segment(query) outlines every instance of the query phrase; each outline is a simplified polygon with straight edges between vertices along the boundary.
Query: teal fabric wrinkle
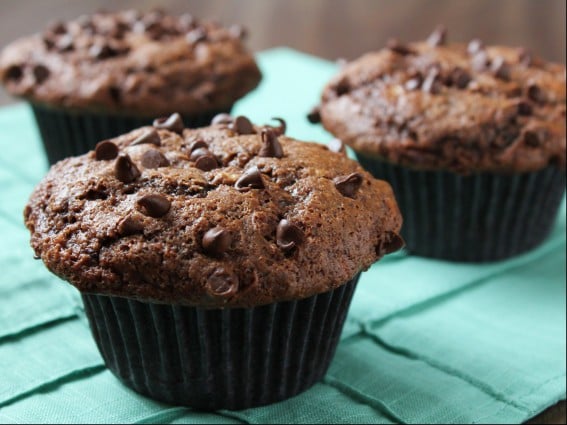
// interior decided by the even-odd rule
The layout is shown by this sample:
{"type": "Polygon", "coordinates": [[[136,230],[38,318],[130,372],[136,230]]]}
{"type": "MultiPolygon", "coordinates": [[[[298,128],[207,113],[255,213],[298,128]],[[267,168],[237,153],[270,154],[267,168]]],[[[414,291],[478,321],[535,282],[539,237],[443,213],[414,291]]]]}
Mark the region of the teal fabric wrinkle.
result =
{"type": "MultiPolygon", "coordinates": [[[[304,393],[280,403],[237,412],[199,412],[150,400],[126,388],[105,368],[88,329],[78,291],[47,271],[41,261],[34,260],[21,213],[32,189],[48,169],[30,110],[22,104],[0,109],[0,145],[10,147],[0,159],[0,381],[0,423],[350,423],[520,423],[565,397],[565,202],[551,237],[534,251],[506,261],[485,265],[455,264],[412,257],[403,252],[388,256],[362,274],[335,358],[325,379],[304,393]]],[[[247,115],[256,123],[270,123],[273,116],[286,118],[289,136],[324,143],[332,138],[319,126],[309,125],[304,115],[317,103],[323,84],[336,72],[337,65],[285,48],[261,52],[258,57],[265,78],[258,89],[237,104],[234,113],[247,115]]]]}

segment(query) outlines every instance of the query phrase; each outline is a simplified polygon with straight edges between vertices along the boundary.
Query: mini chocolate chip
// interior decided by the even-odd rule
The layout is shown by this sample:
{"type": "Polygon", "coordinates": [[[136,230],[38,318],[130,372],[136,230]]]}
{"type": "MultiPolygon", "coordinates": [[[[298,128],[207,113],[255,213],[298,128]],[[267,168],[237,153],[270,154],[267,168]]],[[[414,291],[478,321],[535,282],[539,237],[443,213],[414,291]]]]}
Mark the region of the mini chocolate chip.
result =
{"type": "Polygon", "coordinates": [[[523,47],[519,49],[518,50],[518,62],[523,65],[527,67],[531,66],[533,63],[533,56],[531,52],[527,49],[523,47]]]}
{"type": "Polygon", "coordinates": [[[339,139],[335,138],[330,140],[327,144],[327,146],[328,150],[332,152],[345,154],[346,152],[346,147],[344,143],[339,139]]]}
{"type": "Polygon", "coordinates": [[[261,134],[263,145],[258,154],[261,157],[272,157],[279,158],[283,157],[283,149],[281,145],[278,140],[278,136],[273,130],[263,129],[261,134]]]}
{"type": "Polygon", "coordinates": [[[164,196],[160,194],[149,194],[151,195],[146,195],[139,199],[138,198],[137,204],[141,207],[141,211],[146,215],[155,218],[159,218],[165,215],[169,211],[171,206],[171,202],[164,196]]]}
{"type": "Polygon", "coordinates": [[[48,36],[43,36],[42,39],[44,45],[47,50],[51,50],[55,45],[55,43],[53,40],[53,39],[48,36]]]}
{"type": "Polygon", "coordinates": [[[235,38],[241,39],[245,39],[246,38],[248,34],[246,28],[241,25],[232,25],[228,30],[230,35],[235,38]]]}
{"type": "Polygon", "coordinates": [[[65,24],[62,22],[54,22],[48,27],[47,32],[58,35],[65,34],[67,31],[65,24]]]}
{"type": "Polygon", "coordinates": [[[347,78],[343,76],[336,84],[334,89],[338,97],[345,95],[350,91],[350,84],[347,78]]]}
{"type": "Polygon", "coordinates": [[[212,274],[208,276],[206,286],[210,294],[214,297],[221,297],[225,298],[230,296],[237,292],[238,288],[238,278],[234,274],[226,272],[224,268],[220,267],[215,270],[212,274]]]}
{"type": "Polygon", "coordinates": [[[117,179],[124,183],[130,183],[137,179],[140,175],[140,172],[136,166],[132,161],[128,155],[125,154],[118,156],[118,157],[115,163],[115,175],[117,179]]]}
{"type": "Polygon", "coordinates": [[[506,81],[509,81],[511,76],[511,71],[510,67],[504,58],[498,55],[493,61],[491,67],[494,74],[496,78],[506,81]]]}
{"type": "Polygon", "coordinates": [[[533,109],[531,105],[526,101],[519,101],[517,105],[519,115],[525,116],[529,116],[533,114],[533,109]]]}
{"type": "Polygon", "coordinates": [[[147,150],[142,156],[141,163],[145,168],[152,169],[169,166],[170,164],[166,157],[159,151],[154,149],[147,150]]]}
{"type": "Polygon", "coordinates": [[[416,54],[416,51],[412,49],[412,48],[408,46],[403,44],[396,39],[390,39],[387,43],[387,48],[393,52],[395,53],[403,56],[412,54],[416,54]]]}
{"type": "Polygon", "coordinates": [[[203,27],[199,27],[187,33],[185,37],[187,41],[191,44],[195,44],[206,40],[207,38],[207,34],[203,27]]]}
{"type": "Polygon", "coordinates": [[[542,89],[536,84],[530,84],[527,89],[527,94],[528,98],[537,103],[545,103],[547,99],[547,97],[542,89]]]}
{"type": "Polygon", "coordinates": [[[218,164],[216,159],[211,155],[207,155],[209,156],[202,156],[195,161],[195,167],[203,171],[209,171],[214,169],[217,168],[218,164]]]}
{"type": "Polygon", "coordinates": [[[190,158],[191,161],[196,161],[201,157],[206,156],[210,156],[212,155],[210,151],[208,150],[208,146],[199,146],[194,149],[191,149],[191,153],[190,158]]]}
{"type": "Polygon", "coordinates": [[[218,114],[212,119],[211,124],[212,125],[224,124],[228,124],[232,123],[233,120],[231,115],[227,113],[221,113],[219,114],[218,114]]]}
{"type": "Polygon", "coordinates": [[[229,248],[232,241],[230,233],[221,227],[218,226],[208,230],[204,235],[202,241],[202,245],[204,250],[207,255],[214,256],[219,256],[226,252],[229,248]]]}
{"type": "Polygon", "coordinates": [[[181,117],[179,113],[174,113],[168,117],[162,117],[154,120],[153,125],[155,128],[168,130],[180,134],[184,131],[184,125],[181,117]]]}
{"type": "Polygon", "coordinates": [[[286,131],[287,127],[286,121],[284,119],[277,117],[272,117],[272,121],[273,120],[277,121],[281,124],[277,127],[272,127],[273,131],[274,131],[279,135],[284,135],[286,131]]]}
{"type": "Polygon", "coordinates": [[[38,84],[41,84],[49,77],[50,73],[49,69],[45,66],[40,64],[33,67],[33,74],[35,79],[38,84]]]}
{"type": "Polygon", "coordinates": [[[439,70],[436,68],[432,68],[424,80],[421,87],[422,91],[427,92],[433,94],[438,94],[441,90],[441,83],[439,80],[439,70]]]}
{"type": "Polygon", "coordinates": [[[158,133],[155,129],[149,129],[143,133],[131,142],[130,146],[145,144],[152,144],[156,146],[161,146],[161,141],[160,137],[158,133]]]}
{"type": "Polygon", "coordinates": [[[408,80],[404,83],[405,90],[412,91],[419,89],[419,88],[421,84],[421,79],[419,78],[412,78],[408,80]]]}
{"type": "Polygon", "coordinates": [[[100,60],[102,60],[113,57],[118,55],[118,51],[113,48],[107,43],[97,43],[90,47],[88,53],[90,57],[100,60]]]}
{"type": "Polygon", "coordinates": [[[61,52],[66,52],[71,51],[74,49],[73,38],[70,34],[66,34],[59,38],[56,43],[56,48],[61,52]]]}
{"type": "Polygon", "coordinates": [[[4,79],[8,81],[19,81],[23,76],[23,74],[22,67],[17,65],[11,65],[6,71],[4,75],[4,79]]]}
{"type": "Polygon", "coordinates": [[[250,120],[243,116],[237,116],[234,120],[231,125],[231,129],[235,131],[240,135],[256,134],[256,133],[252,124],[250,120]]]}
{"type": "Polygon", "coordinates": [[[142,222],[134,216],[128,215],[121,220],[118,224],[118,233],[122,236],[128,236],[139,233],[143,232],[144,227],[142,222]]]}
{"type": "Polygon", "coordinates": [[[254,166],[242,174],[235,184],[236,189],[243,192],[252,189],[264,189],[265,187],[261,174],[257,166],[254,166]]]}
{"type": "Polygon", "coordinates": [[[297,225],[293,224],[286,219],[282,219],[279,223],[277,227],[276,236],[276,242],[279,247],[285,251],[290,251],[295,247],[303,242],[304,238],[304,233],[297,225]]]}
{"type": "Polygon", "coordinates": [[[315,124],[320,123],[321,121],[320,111],[318,107],[314,107],[307,115],[307,119],[310,123],[315,124]]]}
{"type": "Polygon", "coordinates": [[[110,140],[105,140],[98,143],[95,148],[95,156],[96,160],[110,160],[116,158],[118,154],[119,150],[118,146],[110,140]]]}
{"type": "Polygon", "coordinates": [[[444,26],[440,25],[434,30],[428,38],[427,41],[431,46],[435,47],[439,46],[444,45],[446,44],[447,34],[447,28],[444,26]]]}
{"type": "Polygon", "coordinates": [[[363,182],[363,178],[361,174],[357,173],[351,173],[349,176],[336,177],[333,181],[337,190],[344,196],[348,197],[353,198],[359,189],[363,182]]]}
{"type": "Polygon", "coordinates": [[[484,50],[480,50],[476,53],[475,53],[472,59],[472,68],[478,71],[485,71],[490,65],[490,60],[487,54],[484,50]]]}
{"type": "Polygon", "coordinates": [[[457,88],[461,89],[465,89],[468,85],[471,80],[471,76],[467,71],[460,67],[457,67],[452,70],[450,77],[452,82],[457,88]]]}
{"type": "Polygon", "coordinates": [[[482,41],[479,39],[472,39],[468,44],[467,48],[467,52],[471,55],[475,55],[479,52],[484,49],[484,45],[482,41]]]}
{"type": "Polygon", "coordinates": [[[396,233],[392,232],[388,232],[384,235],[385,237],[379,244],[376,249],[377,254],[381,257],[385,255],[399,250],[405,246],[405,243],[402,237],[396,233]]]}
{"type": "Polygon", "coordinates": [[[198,139],[191,144],[189,148],[189,151],[192,152],[198,149],[208,149],[208,145],[207,144],[204,140],[200,139],[198,139]]]}
{"type": "Polygon", "coordinates": [[[524,141],[527,146],[534,147],[538,147],[541,143],[541,142],[544,138],[544,133],[543,135],[541,131],[537,131],[529,130],[524,132],[524,141]]]}

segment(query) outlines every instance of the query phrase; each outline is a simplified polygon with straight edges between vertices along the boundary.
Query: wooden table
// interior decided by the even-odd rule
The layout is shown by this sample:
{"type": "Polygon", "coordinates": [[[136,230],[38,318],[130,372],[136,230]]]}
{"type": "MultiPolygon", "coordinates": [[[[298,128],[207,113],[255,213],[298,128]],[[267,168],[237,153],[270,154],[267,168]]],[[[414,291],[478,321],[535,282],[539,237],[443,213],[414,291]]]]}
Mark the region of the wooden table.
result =
{"type": "MultiPolygon", "coordinates": [[[[249,45],[255,51],[283,45],[332,60],[339,58],[353,59],[365,52],[382,47],[391,36],[410,41],[425,38],[436,25],[443,24],[448,27],[450,40],[466,41],[478,36],[486,42],[523,46],[533,50],[546,59],[566,63],[566,2],[562,0],[384,0],[206,0],[133,1],[123,0],[119,8],[160,6],[174,12],[189,12],[199,17],[214,17],[226,24],[242,23],[250,30],[249,45]]],[[[37,1],[31,0],[5,0],[0,3],[0,47],[16,38],[39,30],[51,21],[69,19],[101,8],[116,9],[116,0],[87,0],[71,2],[64,0],[37,1]]],[[[566,424],[566,402],[561,401],[527,423],[566,424]]],[[[0,105],[14,101],[6,93],[0,92],[0,105]]]]}

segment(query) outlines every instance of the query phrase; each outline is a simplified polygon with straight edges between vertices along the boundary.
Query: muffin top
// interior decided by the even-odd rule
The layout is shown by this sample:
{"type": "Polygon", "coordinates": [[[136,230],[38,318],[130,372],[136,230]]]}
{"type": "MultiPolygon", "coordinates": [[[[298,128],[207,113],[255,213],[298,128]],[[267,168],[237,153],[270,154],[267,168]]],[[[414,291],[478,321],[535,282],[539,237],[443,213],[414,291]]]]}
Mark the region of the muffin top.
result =
{"type": "Polygon", "coordinates": [[[426,41],[406,44],[391,39],[386,48],[365,55],[347,65],[325,86],[319,112],[324,127],[359,152],[416,169],[448,170],[464,174],[483,171],[509,173],[540,170],[550,163],[565,167],[566,140],[565,135],[566,87],[565,66],[546,62],[524,49],[499,46],[486,46],[478,39],[466,44],[446,44],[446,30],[438,27],[426,41]]]}
{"type": "Polygon", "coordinates": [[[401,219],[391,188],[387,183],[373,178],[354,161],[320,144],[301,142],[285,136],[285,121],[277,126],[253,126],[246,117],[216,116],[211,127],[184,130],[179,115],[175,114],[165,120],[156,120],[153,127],[144,127],[114,139],[100,142],[94,151],[56,163],[33,193],[24,213],[26,225],[31,232],[31,245],[50,270],[84,292],[115,295],[144,300],[208,307],[244,307],[307,297],[341,286],[384,255],[400,248],[404,244],[399,235],[401,219]]]}
{"type": "Polygon", "coordinates": [[[175,16],[156,10],[143,13],[133,10],[114,13],[99,12],[90,16],[82,16],[73,21],[53,24],[45,32],[15,41],[4,49],[0,55],[0,79],[10,93],[26,98],[33,102],[55,107],[74,108],[95,112],[100,111],[129,115],[150,117],[172,113],[192,114],[225,109],[257,85],[261,76],[253,57],[245,48],[242,40],[246,33],[241,26],[224,28],[213,22],[202,22],[187,14],[175,16]]]}

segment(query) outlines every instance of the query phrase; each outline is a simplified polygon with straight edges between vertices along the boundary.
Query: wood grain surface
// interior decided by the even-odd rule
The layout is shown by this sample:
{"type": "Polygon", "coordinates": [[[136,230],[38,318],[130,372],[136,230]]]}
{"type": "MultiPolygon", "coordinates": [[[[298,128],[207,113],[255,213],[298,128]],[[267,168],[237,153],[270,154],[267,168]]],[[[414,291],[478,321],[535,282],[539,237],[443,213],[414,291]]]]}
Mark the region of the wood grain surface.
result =
{"type": "MultiPolygon", "coordinates": [[[[19,37],[39,31],[51,21],[68,19],[100,9],[114,10],[118,9],[162,7],[173,12],[189,12],[198,17],[214,18],[225,24],[240,23],[248,28],[250,35],[248,41],[250,48],[256,51],[283,45],[332,60],[339,58],[353,59],[365,52],[384,46],[388,38],[394,37],[407,41],[425,38],[436,25],[443,24],[449,27],[449,40],[466,41],[478,36],[489,44],[505,44],[527,47],[548,60],[566,63],[566,0],[292,0],[170,0],[166,1],[100,0],[71,1],[67,0],[1,0],[0,5],[0,47],[19,37]]],[[[566,424],[566,403],[562,401],[534,418],[529,423],[566,424]]],[[[0,105],[15,101],[0,90],[0,105]]]]}

